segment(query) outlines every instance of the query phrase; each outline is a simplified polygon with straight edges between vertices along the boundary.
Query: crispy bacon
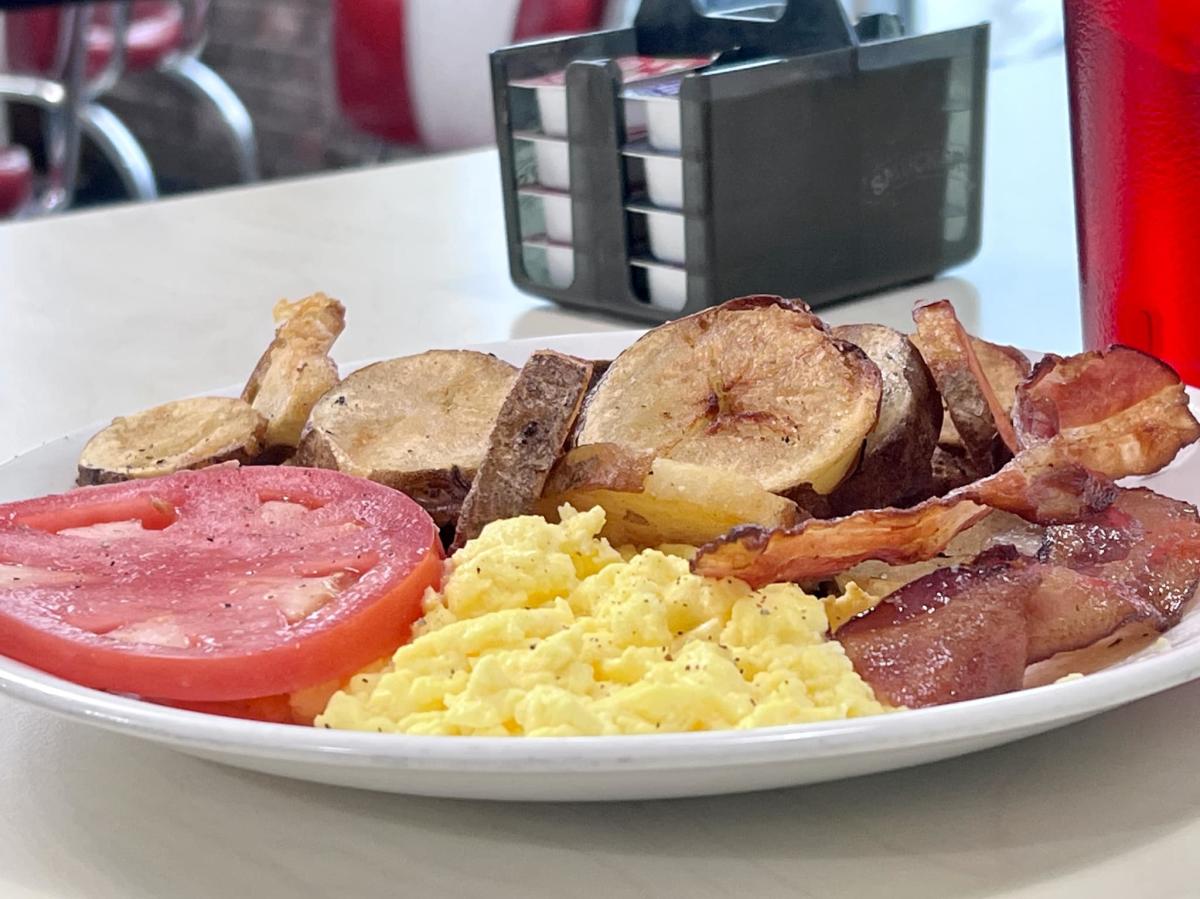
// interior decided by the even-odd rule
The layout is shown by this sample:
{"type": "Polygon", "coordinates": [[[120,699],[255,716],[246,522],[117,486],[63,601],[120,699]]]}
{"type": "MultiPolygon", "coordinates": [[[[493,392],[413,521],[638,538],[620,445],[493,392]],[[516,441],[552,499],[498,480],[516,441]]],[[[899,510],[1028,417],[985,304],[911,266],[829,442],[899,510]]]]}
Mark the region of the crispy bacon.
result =
{"type": "Polygon", "coordinates": [[[755,525],[741,526],[702,547],[692,563],[695,572],[712,577],[736,577],[754,586],[779,581],[816,579],[831,576],[870,558],[896,565],[920,561],[937,556],[958,533],[976,523],[994,507],[1039,523],[1074,521],[1111,503],[1116,493],[1112,483],[1074,464],[1060,462],[1049,449],[1037,448],[1016,458],[994,475],[909,509],[864,510],[838,519],[811,520],[790,529],[769,530],[755,525]]]}
{"type": "Polygon", "coordinates": [[[921,343],[922,353],[946,402],[947,410],[962,440],[968,456],[981,472],[994,471],[997,436],[1012,454],[1017,451],[1018,443],[1009,415],[995,393],[972,346],[970,337],[959,321],[952,305],[947,299],[914,308],[913,316],[921,343]]]}
{"type": "Polygon", "coordinates": [[[1035,563],[1041,580],[1025,600],[1026,626],[1028,641],[1026,663],[1033,664],[1063,652],[1069,652],[1093,645],[1129,624],[1142,621],[1159,633],[1167,628],[1166,620],[1153,605],[1131,590],[1100,577],[1087,575],[1064,566],[1035,563]]]}
{"type": "Polygon", "coordinates": [[[1076,524],[1048,526],[1036,558],[1021,555],[1010,546],[988,550],[969,564],[940,569],[913,581],[886,597],[874,610],[842,626],[836,634],[859,673],[885,702],[913,707],[949,703],[1021,688],[1026,666],[1101,643],[1114,634],[1139,631],[1162,632],[1176,623],[1200,582],[1200,520],[1194,507],[1143,489],[1123,490],[1106,510],[1089,514],[1076,524]]]}
{"type": "Polygon", "coordinates": [[[1145,488],[1121,490],[1115,502],[1106,510],[1086,517],[1077,523],[1048,528],[1037,558],[1048,564],[1068,567],[1082,575],[1103,579],[1152,606],[1161,617],[1165,628],[1177,623],[1200,583],[1200,518],[1195,507],[1185,502],[1165,497],[1145,488]]]}
{"type": "Polygon", "coordinates": [[[1188,396],[1174,372],[1153,358],[1122,346],[1102,352],[1044,359],[1018,391],[1015,412],[1023,450],[998,473],[906,510],[867,510],[845,517],[772,532],[751,526],[739,528],[701,548],[693,564],[697,572],[717,577],[734,575],[752,584],[826,577],[867,559],[903,564],[928,559],[940,552],[954,535],[983,517],[983,507],[1002,509],[1039,523],[1069,523],[1106,507],[1116,494],[1109,479],[1158,470],[1200,435],[1200,426],[1188,408],[1188,396]]]}
{"type": "Polygon", "coordinates": [[[960,701],[1019,689],[1025,673],[1028,642],[1023,601],[1039,581],[1036,566],[1010,548],[999,548],[983,554],[973,564],[938,570],[909,584],[884,599],[873,611],[840,627],[836,636],[860,676],[872,687],[879,699],[893,706],[922,707],[960,701]]]}
{"type": "Polygon", "coordinates": [[[1187,393],[1176,373],[1163,362],[1129,347],[1113,346],[1103,351],[1083,353],[1066,358],[1050,355],[1043,358],[1025,382],[1018,387],[1013,413],[1017,437],[1022,448],[1053,443],[1061,454],[1113,478],[1152,473],[1164,467],[1184,447],[1200,438],[1200,425],[1190,411],[1187,393]]]}

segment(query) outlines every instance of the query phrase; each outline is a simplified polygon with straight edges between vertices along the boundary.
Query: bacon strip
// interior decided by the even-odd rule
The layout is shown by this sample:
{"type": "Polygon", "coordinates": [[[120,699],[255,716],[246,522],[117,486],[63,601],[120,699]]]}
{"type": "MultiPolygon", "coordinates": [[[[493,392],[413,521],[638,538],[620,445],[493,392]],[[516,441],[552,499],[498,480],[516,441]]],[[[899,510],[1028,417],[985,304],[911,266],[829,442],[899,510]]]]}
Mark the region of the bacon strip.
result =
{"type": "Polygon", "coordinates": [[[1066,358],[1050,355],[1043,358],[1017,392],[1013,413],[1018,441],[1023,448],[1054,442],[1063,455],[1113,478],[1156,472],[1170,462],[1181,449],[1200,438],[1200,425],[1190,411],[1187,392],[1172,368],[1153,357],[1124,346],[1114,346],[1104,351],[1083,353],[1066,358]]]}
{"type": "Polygon", "coordinates": [[[1026,626],[1028,641],[1026,663],[1033,664],[1063,652],[1078,650],[1092,645],[1134,622],[1144,622],[1160,633],[1168,627],[1167,622],[1154,605],[1132,591],[1103,578],[1087,575],[1065,567],[1038,563],[1040,582],[1025,600],[1026,626]]]}
{"type": "Polygon", "coordinates": [[[939,498],[929,500],[910,509],[863,510],[837,519],[811,520],[792,528],[772,530],[752,525],[741,526],[702,547],[691,564],[696,573],[712,577],[736,577],[755,587],[777,581],[821,579],[869,559],[901,565],[931,558],[943,550],[953,537],[985,516],[994,507],[1039,523],[1073,521],[1107,506],[1116,495],[1112,483],[1071,463],[1061,463],[1049,448],[1037,448],[1013,460],[998,473],[939,498]]]}
{"type": "Polygon", "coordinates": [[[994,475],[906,510],[868,510],[848,516],[771,533],[752,526],[739,528],[701,548],[692,565],[697,572],[715,577],[734,576],[756,586],[778,580],[813,579],[829,576],[868,559],[901,564],[925,560],[942,551],[950,538],[982,517],[981,506],[1002,509],[1039,523],[1068,523],[1107,506],[1116,495],[1109,479],[1155,471],[1170,462],[1180,449],[1200,438],[1200,425],[1190,412],[1186,391],[1173,371],[1153,358],[1122,346],[1066,358],[1047,357],[1019,389],[1014,411],[1023,448],[1015,459],[994,475]]]}
{"type": "Polygon", "coordinates": [[[1163,496],[1145,488],[1121,490],[1115,502],[1106,510],[1086,517],[1078,523],[1049,527],[1037,557],[1045,563],[1068,567],[1082,575],[1102,579],[1153,607],[1164,623],[1163,630],[1177,623],[1200,583],[1200,516],[1193,505],[1163,496]]]}
{"type": "Polygon", "coordinates": [[[960,323],[950,302],[944,300],[917,307],[913,312],[923,356],[932,373],[968,455],[979,471],[985,473],[994,470],[997,435],[1012,454],[1017,451],[1018,443],[1009,415],[995,393],[972,346],[970,337],[960,323]]]}
{"type": "Polygon", "coordinates": [[[1011,548],[1001,548],[981,555],[974,564],[935,571],[891,594],[871,612],[840,627],[836,636],[860,676],[873,688],[879,700],[894,706],[921,707],[960,701],[1020,689],[1023,680],[1028,644],[1023,600],[1037,584],[1040,574],[1011,548]]]}
{"type": "Polygon", "coordinates": [[[948,703],[1020,689],[1026,667],[1061,653],[1090,647],[1133,625],[1161,633],[1177,622],[1200,582],[1200,520],[1194,507],[1143,489],[1121,491],[1111,506],[1076,523],[1048,527],[1036,560],[1006,546],[986,551],[969,564],[934,571],[887,596],[874,610],[842,626],[836,633],[856,669],[886,703],[915,707],[948,703]]]}

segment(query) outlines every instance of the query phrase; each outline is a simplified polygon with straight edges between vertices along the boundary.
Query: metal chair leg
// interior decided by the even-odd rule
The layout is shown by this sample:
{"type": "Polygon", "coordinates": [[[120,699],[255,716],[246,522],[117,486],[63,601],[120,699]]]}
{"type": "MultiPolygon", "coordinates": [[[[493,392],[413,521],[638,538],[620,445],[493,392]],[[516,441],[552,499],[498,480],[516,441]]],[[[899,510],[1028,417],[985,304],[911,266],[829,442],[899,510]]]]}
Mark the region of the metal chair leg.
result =
{"type": "Polygon", "coordinates": [[[193,57],[182,55],[167,59],[158,69],[162,74],[174,80],[196,97],[207,100],[225,123],[231,138],[240,182],[251,182],[259,179],[257,144],[252,120],[245,106],[225,81],[211,69],[193,57]]]}
{"type": "Polygon", "coordinates": [[[154,172],[142,146],[121,120],[107,108],[95,103],[89,103],[81,111],[80,116],[84,135],[91,140],[114,168],[126,192],[133,199],[142,200],[155,199],[158,195],[154,172]]]}
{"type": "Polygon", "coordinates": [[[78,125],[71,107],[77,96],[61,83],[41,77],[0,73],[0,103],[7,101],[32,105],[45,113],[43,136],[45,140],[49,162],[45,183],[24,212],[30,215],[53,212],[65,208],[72,198],[78,162],[78,125]]]}

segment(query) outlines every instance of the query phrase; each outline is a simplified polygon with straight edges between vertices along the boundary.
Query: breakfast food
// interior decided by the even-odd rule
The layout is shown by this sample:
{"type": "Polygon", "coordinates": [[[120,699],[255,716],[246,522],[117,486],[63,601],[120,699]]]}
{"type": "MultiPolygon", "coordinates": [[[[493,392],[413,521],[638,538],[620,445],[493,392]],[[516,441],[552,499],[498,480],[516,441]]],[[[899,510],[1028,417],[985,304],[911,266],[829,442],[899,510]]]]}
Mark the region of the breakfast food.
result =
{"type": "Polygon", "coordinates": [[[756,586],[780,580],[805,581],[833,576],[861,562],[874,559],[896,565],[922,561],[941,553],[957,535],[983,519],[992,509],[999,509],[1039,523],[1070,521],[1111,504],[1116,489],[1108,478],[1057,458],[1049,449],[1032,449],[1015,458],[997,474],[906,509],[862,510],[837,519],[812,519],[791,528],[769,530],[758,526],[741,526],[701,548],[694,562],[695,571],[713,577],[736,577],[756,586]]]}
{"type": "Polygon", "coordinates": [[[799,301],[746,296],[649,331],[609,364],[536,351],[521,370],[484,353],[438,350],[369,365],[338,382],[328,351],[342,324],[341,304],[319,295],[277,307],[278,332],[241,399],[186,400],[118,421],[91,440],[80,461],[81,481],[150,476],[229,459],[245,464],[0,507],[1,590],[0,651],[87,684],[209,713],[384,732],[552,736],[745,727],[878,713],[985,697],[1111,664],[1177,624],[1200,583],[1200,517],[1192,505],[1117,481],[1159,470],[1200,436],[1183,384],[1162,362],[1123,346],[1030,364],[1021,352],[969,337],[947,302],[919,306],[912,338],[875,324],[828,328],[799,301]],[[443,574],[436,524],[454,552],[443,574]]]}
{"type": "Polygon", "coordinates": [[[936,381],[948,414],[975,475],[982,476],[989,474],[1016,449],[1016,441],[1011,422],[996,392],[984,372],[973,345],[948,300],[917,307],[913,314],[922,353],[936,381]]]}
{"type": "Polygon", "coordinates": [[[340,302],[320,292],[295,302],[281,300],[274,307],[273,316],[277,324],[275,337],[256,365],[242,393],[242,399],[249,403],[268,420],[266,439],[268,447],[287,451],[295,449],[314,405],[339,379],[337,366],[328,354],[345,325],[345,310],[340,302]]]}
{"type": "Polygon", "coordinates": [[[1014,418],[1019,442],[1023,447],[1055,442],[1066,455],[1084,465],[1118,477],[1155,472],[1171,462],[1180,448],[1200,439],[1200,426],[1189,410],[1187,394],[1175,373],[1163,363],[1128,347],[1114,346],[1106,351],[1085,353],[1067,359],[1046,355],[1029,378],[1018,388],[1014,418]]]}
{"type": "Polygon", "coordinates": [[[453,548],[461,547],[467,540],[478,536],[484,525],[499,519],[514,517],[532,512],[542,493],[551,469],[567,441],[592,378],[593,364],[550,351],[537,351],[522,368],[498,413],[486,452],[463,502],[456,526],[453,548]]]}
{"type": "Polygon", "coordinates": [[[257,363],[239,398],[208,397],[179,400],[118,419],[91,439],[81,455],[76,480],[81,486],[160,476],[226,462],[248,463],[283,460],[297,445],[303,427],[316,401],[339,381],[337,366],[327,354],[344,327],[344,306],[321,292],[295,302],[280,300],[272,311],[277,324],[275,337],[257,363]]]}
{"type": "MultiPolygon", "coordinates": [[[[1028,376],[1032,367],[1029,358],[1017,348],[990,342],[971,335],[968,341],[983,374],[1006,416],[1010,416],[1017,386],[1028,376]]],[[[951,417],[947,414],[943,419],[942,429],[939,438],[939,446],[953,454],[963,455],[963,443],[951,417]]],[[[910,335],[910,341],[924,354],[922,335],[918,332],[910,335]]]]}
{"type": "Polygon", "coordinates": [[[932,376],[921,355],[909,338],[899,332],[881,325],[859,324],[832,328],[832,336],[858,346],[879,369],[882,377],[882,393],[878,418],[866,437],[862,459],[856,471],[828,496],[828,514],[845,514],[856,510],[903,504],[929,494],[932,481],[932,457],[938,441],[943,419],[942,401],[932,376]]]}
{"type": "Polygon", "coordinates": [[[413,642],[398,649],[388,664],[351,678],[316,721],[316,725],[390,733],[561,736],[741,728],[875,714],[885,710],[854,671],[839,644],[828,639],[824,603],[791,584],[775,584],[756,591],[736,580],[713,581],[690,574],[684,559],[651,549],[624,557],[597,535],[604,523],[603,509],[578,512],[567,508],[559,525],[531,516],[492,523],[449,562],[443,592],[430,594],[413,642]]]}
{"type": "Polygon", "coordinates": [[[201,397],[175,401],[130,415],[117,418],[87,442],[78,461],[77,482],[80,486],[113,483],[127,480],[154,477],[231,461],[248,462],[255,460],[264,451],[268,422],[261,414],[241,399],[222,397],[201,397]]]}
{"type": "Polygon", "coordinates": [[[299,465],[334,469],[381,483],[406,493],[429,512],[440,527],[454,522],[485,453],[499,410],[517,378],[517,368],[491,355],[476,352],[437,350],[368,365],[352,373],[315,405],[294,462],[299,465]]]}
{"type": "Polygon", "coordinates": [[[94,688],[170,700],[226,701],[289,693],[344,677],[405,641],[425,589],[439,582],[442,552],[430,517],[402,493],[334,472],[262,466],[209,468],[155,479],[91,488],[0,506],[0,653],[94,688]]]}
{"type": "Polygon", "coordinates": [[[1109,508],[1084,515],[1075,523],[1049,527],[1036,557],[1023,555],[1010,545],[987,551],[970,564],[939,569],[912,582],[885,598],[873,611],[843,626],[837,635],[858,672],[885,702],[916,708],[1020,690],[1027,666],[1063,652],[1090,647],[1129,624],[1143,624],[1160,633],[1178,621],[1184,604],[1193,597],[1200,582],[1200,523],[1195,508],[1142,489],[1123,490],[1109,508]],[[1097,532],[1105,533],[1102,543],[1094,543],[1097,532]]]}
{"type": "Polygon", "coordinates": [[[583,509],[598,505],[607,510],[604,536],[616,545],[652,546],[666,543],[697,544],[711,540],[739,524],[757,524],[769,527],[787,527],[801,518],[795,502],[762,489],[753,479],[738,473],[671,459],[634,455],[614,444],[588,444],[568,451],[554,468],[537,508],[539,512],[552,521],[565,503],[583,509]]]}
{"type": "Polygon", "coordinates": [[[764,490],[784,495],[797,488],[810,488],[820,494],[830,493],[852,471],[878,415],[882,388],[880,372],[859,348],[830,336],[819,319],[801,304],[764,296],[732,301],[652,329],[614,360],[584,406],[576,445],[613,443],[636,455],[646,454],[731,471],[754,479],[764,490]]]}

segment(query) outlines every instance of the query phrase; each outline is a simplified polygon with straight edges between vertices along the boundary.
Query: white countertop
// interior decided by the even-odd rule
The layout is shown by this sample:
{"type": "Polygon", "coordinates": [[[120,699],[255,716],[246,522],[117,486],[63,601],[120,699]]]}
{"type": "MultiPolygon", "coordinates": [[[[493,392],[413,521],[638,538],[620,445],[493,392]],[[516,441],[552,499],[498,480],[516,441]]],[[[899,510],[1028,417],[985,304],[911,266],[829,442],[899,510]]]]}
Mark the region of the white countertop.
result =
{"type": "MultiPolygon", "coordinates": [[[[1189,775],[1200,688],[1192,685],[1054,733],[963,759],[842,783],[740,797],[600,806],[504,805],[405,798],[320,787],[227,769],[0,701],[0,895],[69,897],[446,895],[451,896],[910,896],[1195,896],[1200,868],[1191,851],[1200,835],[1200,783],[1189,775]]],[[[112,414],[243,380],[270,334],[269,308],[274,299],[322,289],[347,301],[350,322],[336,352],[345,361],[458,343],[628,326],[569,313],[518,294],[508,281],[495,156],[479,153],[0,227],[0,459],[112,414]]],[[[970,328],[993,340],[1065,352],[1080,346],[1064,80],[1061,58],[996,71],[991,85],[984,251],[950,279],[823,310],[831,321],[874,320],[905,325],[913,298],[951,296],[970,328]]]]}

